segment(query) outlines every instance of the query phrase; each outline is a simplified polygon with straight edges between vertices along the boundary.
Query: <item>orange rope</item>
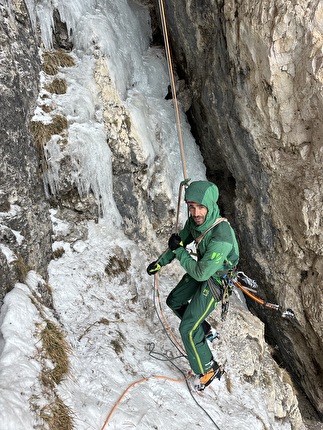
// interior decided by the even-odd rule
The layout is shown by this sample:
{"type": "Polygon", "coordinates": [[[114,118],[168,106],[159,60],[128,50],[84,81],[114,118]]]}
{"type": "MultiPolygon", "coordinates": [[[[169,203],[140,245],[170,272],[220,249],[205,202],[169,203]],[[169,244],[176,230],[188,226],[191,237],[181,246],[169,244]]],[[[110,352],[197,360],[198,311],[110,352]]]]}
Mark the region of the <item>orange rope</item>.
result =
{"type": "Polygon", "coordinates": [[[158,281],[158,275],[157,273],[153,276],[155,277],[156,295],[157,293],[158,303],[160,311],[163,321],[165,327],[170,336],[172,337],[174,341],[182,351],[186,354],[186,352],[184,348],[179,342],[176,337],[173,333],[171,329],[168,324],[162,308],[160,296],[159,292],[158,281]]]}
{"type": "Polygon", "coordinates": [[[163,33],[165,45],[166,55],[167,56],[168,68],[171,82],[171,86],[174,103],[176,119],[178,134],[179,139],[180,149],[182,160],[183,171],[184,179],[187,179],[186,166],[184,148],[182,135],[181,128],[180,118],[178,106],[176,90],[174,77],[172,63],[170,50],[168,38],[168,34],[165,15],[163,0],[159,0],[159,6],[162,24],[163,33]]]}
{"type": "MultiPolygon", "coordinates": [[[[132,383],[127,388],[122,394],[117,401],[110,412],[101,428],[103,430],[123,398],[130,389],[136,385],[145,381],[152,379],[163,379],[178,383],[187,381],[191,377],[192,373],[190,370],[186,378],[180,379],[175,379],[167,376],[155,375],[150,377],[146,377],[132,383]]],[[[175,336],[172,332],[168,324],[162,308],[158,284],[158,274],[154,274],[155,280],[156,291],[158,302],[160,312],[163,319],[163,322],[166,329],[175,342],[184,353],[186,352],[182,345],[178,341],[175,336]]]]}
{"type": "Polygon", "coordinates": [[[182,379],[176,379],[166,376],[156,375],[149,377],[142,378],[141,380],[133,382],[133,383],[129,385],[119,398],[110,412],[101,428],[101,430],[103,430],[110,419],[112,415],[120,403],[123,398],[130,389],[136,385],[145,381],[148,381],[152,379],[163,379],[178,383],[187,381],[191,376],[191,371],[187,376],[186,378],[182,379]]]}

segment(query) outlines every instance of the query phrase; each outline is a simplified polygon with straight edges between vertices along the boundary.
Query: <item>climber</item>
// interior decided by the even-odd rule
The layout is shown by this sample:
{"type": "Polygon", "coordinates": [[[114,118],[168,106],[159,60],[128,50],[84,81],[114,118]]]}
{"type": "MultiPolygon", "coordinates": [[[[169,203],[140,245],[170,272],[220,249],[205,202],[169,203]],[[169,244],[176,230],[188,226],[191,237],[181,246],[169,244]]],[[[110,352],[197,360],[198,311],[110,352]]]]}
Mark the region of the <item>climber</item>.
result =
{"type": "Polygon", "coordinates": [[[152,275],[158,272],[160,268],[170,263],[176,257],[187,273],[183,277],[167,298],[166,303],[181,320],[179,329],[191,368],[195,374],[194,389],[201,391],[206,387],[216,378],[220,379],[225,370],[214,359],[207,340],[212,340],[212,335],[215,331],[205,319],[213,311],[223,295],[222,279],[237,265],[239,258],[239,250],[234,231],[225,218],[221,218],[219,208],[217,204],[219,193],[216,185],[207,181],[194,181],[186,188],[185,197],[189,212],[189,217],[179,234],[172,234],[168,243],[169,249],[147,267],[147,274],[152,275]],[[185,247],[194,240],[198,242],[197,249],[197,259],[193,258],[185,247]]]}

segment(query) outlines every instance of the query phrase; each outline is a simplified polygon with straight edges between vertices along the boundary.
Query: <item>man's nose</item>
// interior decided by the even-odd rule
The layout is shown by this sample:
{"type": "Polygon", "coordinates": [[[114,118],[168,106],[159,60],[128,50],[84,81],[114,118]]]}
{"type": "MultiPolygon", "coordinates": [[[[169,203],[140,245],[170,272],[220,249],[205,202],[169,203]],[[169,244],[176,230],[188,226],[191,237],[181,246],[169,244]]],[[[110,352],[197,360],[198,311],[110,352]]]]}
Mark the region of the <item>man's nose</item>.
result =
{"type": "Polygon", "coordinates": [[[194,208],[194,216],[198,216],[202,213],[201,212],[200,208],[194,208]]]}

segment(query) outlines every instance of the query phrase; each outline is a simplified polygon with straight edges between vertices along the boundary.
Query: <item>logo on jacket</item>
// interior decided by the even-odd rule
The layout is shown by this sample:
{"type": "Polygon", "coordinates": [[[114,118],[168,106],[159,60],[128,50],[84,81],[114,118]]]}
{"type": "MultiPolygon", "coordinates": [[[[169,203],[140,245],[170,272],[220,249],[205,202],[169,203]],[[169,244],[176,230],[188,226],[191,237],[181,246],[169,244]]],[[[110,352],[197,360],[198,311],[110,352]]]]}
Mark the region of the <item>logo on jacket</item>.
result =
{"type": "Polygon", "coordinates": [[[203,292],[202,293],[206,298],[209,294],[209,289],[208,288],[204,288],[203,292]]]}

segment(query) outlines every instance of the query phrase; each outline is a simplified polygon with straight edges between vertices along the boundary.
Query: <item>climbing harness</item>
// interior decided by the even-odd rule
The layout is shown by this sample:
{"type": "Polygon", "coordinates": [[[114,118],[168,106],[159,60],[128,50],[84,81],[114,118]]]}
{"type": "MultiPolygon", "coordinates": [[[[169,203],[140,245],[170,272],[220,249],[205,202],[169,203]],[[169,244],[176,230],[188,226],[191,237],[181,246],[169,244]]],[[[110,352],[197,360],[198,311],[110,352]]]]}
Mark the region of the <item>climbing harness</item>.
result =
{"type": "Polygon", "coordinates": [[[222,305],[221,316],[221,321],[225,321],[228,313],[229,307],[229,300],[232,293],[233,286],[230,281],[235,272],[232,270],[228,270],[230,271],[217,272],[217,275],[221,275],[220,276],[221,285],[215,281],[211,276],[207,282],[211,292],[213,296],[218,303],[221,301],[222,305]]]}

